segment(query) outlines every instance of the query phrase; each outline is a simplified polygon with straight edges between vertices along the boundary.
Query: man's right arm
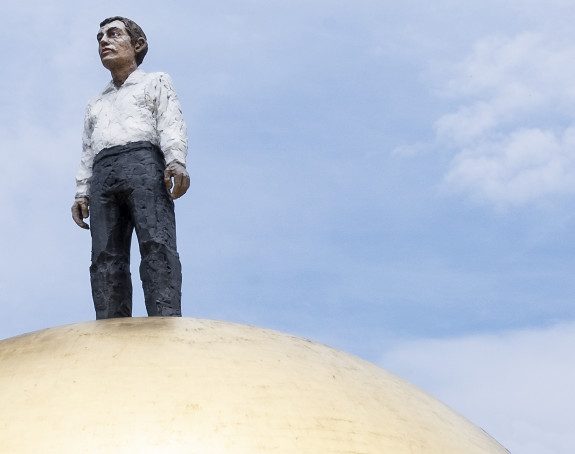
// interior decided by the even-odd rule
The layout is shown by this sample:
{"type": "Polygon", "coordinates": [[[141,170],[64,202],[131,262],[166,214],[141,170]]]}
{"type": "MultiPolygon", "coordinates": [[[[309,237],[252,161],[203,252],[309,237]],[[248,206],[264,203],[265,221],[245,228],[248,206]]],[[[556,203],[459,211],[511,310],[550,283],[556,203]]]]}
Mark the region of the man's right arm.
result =
{"type": "Polygon", "coordinates": [[[77,225],[85,229],[89,229],[88,224],[82,220],[89,217],[89,185],[92,175],[92,169],[94,157],[94,152],[92,148],[91,141],[93,126],[90,117],[90,103],[86,110],[83,135],[83,147],[80,164],[76,177],[76,184],[77,188],[74,203],[72,207],[72,216],[77,225]]]}

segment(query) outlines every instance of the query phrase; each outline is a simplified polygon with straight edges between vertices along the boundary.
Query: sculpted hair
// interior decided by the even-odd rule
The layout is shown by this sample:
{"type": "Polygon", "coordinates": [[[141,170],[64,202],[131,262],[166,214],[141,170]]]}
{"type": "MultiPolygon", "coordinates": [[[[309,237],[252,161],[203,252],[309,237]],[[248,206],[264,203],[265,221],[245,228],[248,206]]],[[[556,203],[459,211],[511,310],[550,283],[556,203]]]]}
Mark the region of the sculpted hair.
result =
{"type": "Polygon", "coordinates": [[[114,21],[120,21],[124,23],[127,32],[130,37],[132,45],[135,45],[139,38],[143,38],[145,42],[144,46],[140,50],[135,56],[136,62],[138,66],[143,62],[144,58],[148,51],[148,44],[146,36],[140,26],[133,21],[129,19],[119,16],[113,16],[115,17],[110,17],[104,20],[100,23],[100,28],[107,24],[114,21]]]}

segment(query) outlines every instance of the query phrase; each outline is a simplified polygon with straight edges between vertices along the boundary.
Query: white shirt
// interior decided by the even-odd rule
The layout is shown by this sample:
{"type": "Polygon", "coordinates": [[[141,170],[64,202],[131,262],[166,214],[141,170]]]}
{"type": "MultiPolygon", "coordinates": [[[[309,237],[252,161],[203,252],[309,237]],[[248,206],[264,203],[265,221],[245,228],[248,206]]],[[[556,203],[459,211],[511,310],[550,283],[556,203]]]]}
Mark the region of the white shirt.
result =
{"type": "Polygon", "coordinates": [[[170,76],[165,73],[146,73],[137,68],[118,89],[111,81],[103,91],[89,102],[86,111],[83,138],[83,149],[80,166],[76,176],[77,189],[76,197],[88,196],[94,158],[103,149],[132,142],[147,141],[159,147],[163,153],[167,164],[176,161],[185,165],[187,150],[187,133],[180,106],[170,76]]]}

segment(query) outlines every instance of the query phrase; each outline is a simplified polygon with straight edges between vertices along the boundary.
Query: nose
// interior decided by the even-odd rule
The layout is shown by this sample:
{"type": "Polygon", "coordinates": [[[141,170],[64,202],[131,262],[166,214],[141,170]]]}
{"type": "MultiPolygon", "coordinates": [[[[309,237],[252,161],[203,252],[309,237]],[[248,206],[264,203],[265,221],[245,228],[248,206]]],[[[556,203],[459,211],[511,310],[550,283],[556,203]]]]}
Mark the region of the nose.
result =
{"type": "Polygon", "coordinates": [[[105,46],[109,42],[108,37],[106,34],[104,34],[99,41],[99,47],[101,48],[105,46]]]}

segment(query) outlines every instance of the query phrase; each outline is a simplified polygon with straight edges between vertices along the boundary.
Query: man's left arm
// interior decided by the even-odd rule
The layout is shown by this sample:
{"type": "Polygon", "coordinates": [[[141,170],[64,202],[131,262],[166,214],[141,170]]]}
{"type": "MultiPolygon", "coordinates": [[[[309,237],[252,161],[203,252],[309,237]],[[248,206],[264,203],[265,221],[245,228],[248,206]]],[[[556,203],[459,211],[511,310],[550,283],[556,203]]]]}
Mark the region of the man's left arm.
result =
{"type": "Polygon", "coordinates": [[[160,142],[160,147],[164,155],[166,163],[166,168],[164,174],[164,181],[168,190],[172,190],[171,192],[172,198],[176,199],[185,194],[190,184],[190,179],[186,167],[187,143],[187,132],[180,105],[174,89],[173,84],[169,75],[162,73],[159,78],[158,82],[157,115],[157,129],[160,142]]]}

